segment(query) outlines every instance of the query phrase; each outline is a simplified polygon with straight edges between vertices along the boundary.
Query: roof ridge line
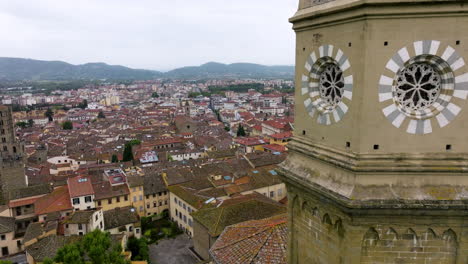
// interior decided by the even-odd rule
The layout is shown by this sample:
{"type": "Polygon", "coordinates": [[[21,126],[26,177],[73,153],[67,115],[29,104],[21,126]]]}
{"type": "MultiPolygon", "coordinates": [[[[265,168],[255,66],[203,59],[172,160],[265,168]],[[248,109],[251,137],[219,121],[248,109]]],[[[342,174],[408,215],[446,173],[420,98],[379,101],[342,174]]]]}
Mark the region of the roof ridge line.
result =
{"type": "Polygon", "coordinates": [[[241,238],[237,240],[235,240],[221,247],[217,248],[218,249],[223,249],[227,247],[237,243],[248,238],[250,238],[263,232],[268,231],[266,230],[270,227],[266,226],[268,227],[265,227],[258,231],[253,233],[252,234],[247,236],[243,238],[241,238]]]}
{"type": "MultiPolygon", "coordinates": [[[[58,196],[57,198],[56,196],[56,200],[55,198],[52,203],[51,203],[46,207],[44,208],[47,209],[55,205],[55,202],[62,196],[58,196]]],[[[62,185],[63,189],[68,189],[68,187],[63,186],[62,185]]],[[[43,197],[47,196],[48,195],[44,195],[43,197]]],[[[56,189],[57,191],[60,187],[56,189]]],[[[52,191],[50,194],[51,194],[54,192],[52,191]]]]}
{"type": "Polygon", "coordinates": [[[219,224],[221,216],[223,215],[224,211],[224,207],[221,207],[221,211],[216,222],[214,228],[214,230],[215,232],[219,224]]]}
{"type": "Polygon", "coordinates": [[[258,255],[261,250],[265,245],[266,241],[268,241],[270,237],[271,237],[273,233],[273,229],[271,228],[270,227],[269,234],[266,238],[265,238],[261,244],[261,245],[257,251],[255,255],[254,255],[250,258],[249,263],[252,263],[252,260],[255,259],[256,255],[257,257],[258,255]]]}

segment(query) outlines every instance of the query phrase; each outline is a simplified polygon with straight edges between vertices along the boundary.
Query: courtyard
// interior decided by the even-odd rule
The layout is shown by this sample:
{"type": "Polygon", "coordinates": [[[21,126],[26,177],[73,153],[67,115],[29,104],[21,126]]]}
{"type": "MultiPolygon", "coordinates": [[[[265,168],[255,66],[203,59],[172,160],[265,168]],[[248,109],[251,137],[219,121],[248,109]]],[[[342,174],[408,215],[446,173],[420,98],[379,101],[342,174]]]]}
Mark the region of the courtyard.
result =
{"type": "Polygon", "coordinates": [[[192,256],[188,248],[193,246],[192,240],[185,234],[181,234],[174,238],[168,238],[159,240],[157,244],[153,244],[149,245],[149,250],[151,263],[164,264],[193,264],[197,263],[197,259],[192,256]]]}

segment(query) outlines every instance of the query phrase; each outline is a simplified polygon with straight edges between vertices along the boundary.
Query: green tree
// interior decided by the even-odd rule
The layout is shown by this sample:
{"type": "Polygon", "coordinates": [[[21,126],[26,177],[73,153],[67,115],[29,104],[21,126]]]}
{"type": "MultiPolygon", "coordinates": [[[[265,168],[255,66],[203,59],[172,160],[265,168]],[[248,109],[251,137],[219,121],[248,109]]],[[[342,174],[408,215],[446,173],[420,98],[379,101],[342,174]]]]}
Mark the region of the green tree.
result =
{"type": "Polygon", "coordinates": [[[85,263],[83,257],[83,251],[79,243],[72,243],[66,245],[59,249],[58,250],[54,259],[55,262],[73,264],[83,264],[85,263]]]}
{"type": "Polygon", "coordinates": [[[123,162],[132,161],[134,160],[132,149],[132,144],[129,142],[125,144],[125,146],[123,154],[123,162]]]}
{"type": "Polygon", "coordinates": [[[188,94],[189,99],[190,98],[194,98],[200,95],[203,95],[201,93],[195,92],[191,92],[189,93],[188,94]]]}
{"type": "Polygon", "coordinates": [[[137,260],[135,261],[141,260],[145,261],[144,260],[148,261],[149,259],[149,251],[148,246],[146,240],[147,239],[143,237],[140,239],[138,239],[134,237],[130,237],[132,238],[129,238],[127,243],[127,247],[132,253],[132,260],[137,260]]]}
{"type": "Polygon", "coordinates": [[[229,132],[230,130],[231,129],[227,126],[225,126],[224,129],[229,132]]]}
{"type": "Polygon", "coordinates": [[[28,120],[28,125],[29,127],[33,127],[34,123],[35,122],[31,119],[28,120]]]}
{"type": "Polygon", "coordinates": [[[153,92],[151,96],[153,98],[159,98],[159,94],[157,92],[153,92]]]}
{"type": "Polygon", "coordinates": [[[118,157],[115,153],[114,155],[113,153],[111,161],[113,163],[117,163],[118,161],[118,157]]]}
{"type": "Polygon", "coordinates": [[[48,108],[44,115],[48,118],[49,122],[52,122],[53,120],[54,112],[49,108],[48,108]]]}
{"type": "Polygon", "coordinates": [[[240,137],[245,137],[246,135],[246,133],[242,125],[240,124],[239,124],[237,132],[237,136],[240,137]]]}
{"type": "Polygon", "coordinates": [[[106,118],[103,112],[104,111],[99,111],[98,116],[96,116],[100,119],[105,119],[106,118]]]}
{"type": "Polygon", "coordinates": [[[122,254],[122,248],[119,244],[113,243],[109,233],[97,229],[87,234],[78,242],[68,244],[59,249],[54,259],[54,261],[58,263],[77,264],[91,263],[94,264],[129,264],[129,260],[127,262],[122,254]],[[85,255],[90,261],[85,260],[85,255]]]}
{"type": "Polygon", "coordinates": [[[287,104],[287,99],[284,95],[282,98],[282,104],[287,104]]]}
{"type": "Polygon", "coordinates": [[[43,264],[54,264],[54,261],[53,260],[49,258],[45,258],[42,263],[43,264]]]}
{"type": "Polygon", "coordinates": [[[92,263],[106,263],[107,255],[102,253],[111,247],[111,241],[109,233],[104,233],[97,229],[96,230],[88,234],[82,239],[81,243],[85,252],[86,252],[92,263]]]}
{"type": "Polygon", "coordinates": [[[137,139],[134,139],[128,142],[133,146],[136,145],[140,145],[141,143],[141,141],[137,139]]]}
{"type": "Polygon", "coordinates": [[[23,121],[19,122],[17,122],[16,125],[17,126],[21,128],[26,128],[28,125],[29,124],[23,121]]]}
{"type": "Polygon", "coordinates": [[[65,130],[72,130],[73,128],[73,123],[70,121],[66,121],[62,124],[62,128],[65,130]]]}
{"type": "Polygon", "coordinates": [[[82,109],[86,109],[88,105],[88,103],[86,99],[84,99],[79,105],[78,103],[78,107],[82,109]]]}
{"type": "Polygon", "coordinates": [[[11,261],[1,260],[0,259],[0,264],[12,264],[12,262],[11,261]]]}

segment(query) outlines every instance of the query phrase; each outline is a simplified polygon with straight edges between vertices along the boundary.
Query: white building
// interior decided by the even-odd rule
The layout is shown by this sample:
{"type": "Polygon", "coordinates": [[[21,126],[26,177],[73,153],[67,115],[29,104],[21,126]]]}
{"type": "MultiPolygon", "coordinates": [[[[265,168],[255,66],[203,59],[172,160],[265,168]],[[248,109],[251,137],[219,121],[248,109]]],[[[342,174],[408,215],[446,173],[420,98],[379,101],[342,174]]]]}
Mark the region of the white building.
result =
{"type": "Polygon", "coordinates": [[[91,183],[91,179],[86,177],[78,176],[77,177],[69,178],[67,181],[70,194],[71,203],[75,211],[82,210],[87,210],[95,208],[95,204],[94,201],[95,195],[93,187],[91,183]]]}

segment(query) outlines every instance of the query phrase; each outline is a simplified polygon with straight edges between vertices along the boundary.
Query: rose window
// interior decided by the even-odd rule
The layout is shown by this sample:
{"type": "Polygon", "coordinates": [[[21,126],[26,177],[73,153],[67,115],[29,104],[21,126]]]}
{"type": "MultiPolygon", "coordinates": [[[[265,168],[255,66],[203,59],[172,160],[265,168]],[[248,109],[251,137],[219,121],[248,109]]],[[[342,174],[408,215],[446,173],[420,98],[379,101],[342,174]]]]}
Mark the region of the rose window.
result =
{"type": "Polygon", "coordinates": [[[420,63],[416,64],[411,64],[401,70],[396,76],[396,83],[394,89],[394,98],[403,111],[407,112],[423,110],[432,105],[438,99],[441,89],[441,76],[432,66],[426,63],[420,63]]]}
{"type": "Polygon", "coordinates": [[[341,121],[349,109],[349,104],[352,99],[353,85],[353,76],[351,73],[351,64],[348,58],[341,49],[337,49],[332,45],[322,45],[308,56],[305,66],[306,74],[302,74],[301,91],[302,96],[308,96],[304,100],[304,106],[309,116],[315,119],[318,124],[323,125],[331,125],[341,121]]]}
{"type": "Polygon", "coordinates": [[[332,109],[336,107],[341,101],[343,96],[344,88],[344,82],[343,73],[339,66],[334,64],[330,64],[325,66],[323,71],[320,75],[319,86],[320,97],[324,100],[328,107],[332,109]]]}
{"type": "Polygon", "coordinates": [[[382,105],[382,112],[394,127],[405,129],[407,133],[420,135],[432,133],[435,124],[442,128],[451,123],[461,111],[462,100],[468,99],[468,74],[465,68],[465,61],[455,49],[450,46],[443,47],[441,41],[435,40],[421,40],[399,49],[387,62],[384,73],[380,77],[378,98],[382,105]]]}

